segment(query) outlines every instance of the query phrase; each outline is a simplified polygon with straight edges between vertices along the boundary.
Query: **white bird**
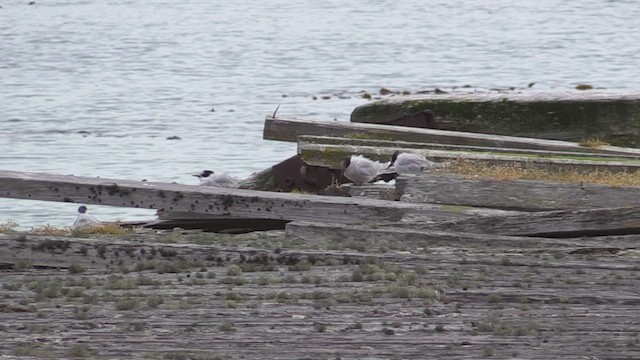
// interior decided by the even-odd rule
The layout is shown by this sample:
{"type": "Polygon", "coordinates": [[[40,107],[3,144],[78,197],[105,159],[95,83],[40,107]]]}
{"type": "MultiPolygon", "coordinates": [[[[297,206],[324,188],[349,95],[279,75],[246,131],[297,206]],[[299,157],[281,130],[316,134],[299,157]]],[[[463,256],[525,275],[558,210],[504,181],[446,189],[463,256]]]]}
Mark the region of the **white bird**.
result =
{"type": "Polygon", "coordinates": [[[353,155],[342,159],[341,165],[345,177],[353,182],[357,185],[361,185],[373,181],[380,175],[386,172],[389,163],[381,163],[367,158],[361,155],[353,155]]]}
{"type": "Polygon", "coordinates": [[[200,185],[204,186],[208,186],[230,188],[234,188],[238,186],[239,180],[231,176],[226,173],[220,174],[215,173],[209,170],[205,170],[198,174],[192,175],[198,177],[200,181],[200,185]]]}
{"type": "Polygon", "coordinates": [[[443,166],[443,164],[428,160],[423,156],[418,154],[396,151],[392,156],[389,168],[394,170],[399,174],[418,174],[425,170],[431,169],[443,166]]]}
{"type": "Polygon", "coordinates": [[[75,229],[84,228],[82,227],[96,226],[104,223],[93,216],[87,213],[87,207],[83,205],[78,208],[78,214],[73,226],[75,229]]]}

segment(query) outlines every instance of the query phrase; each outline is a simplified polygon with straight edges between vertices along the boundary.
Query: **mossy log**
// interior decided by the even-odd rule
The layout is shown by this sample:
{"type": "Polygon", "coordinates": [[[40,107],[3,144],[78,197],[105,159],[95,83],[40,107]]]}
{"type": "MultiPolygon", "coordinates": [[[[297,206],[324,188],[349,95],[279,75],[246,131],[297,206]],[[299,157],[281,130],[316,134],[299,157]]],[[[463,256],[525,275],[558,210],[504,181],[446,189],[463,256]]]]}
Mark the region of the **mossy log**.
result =
{"type": "Polygon", "coordinates": [[[418,203],[426,203],[486,207],[501,209],[525,211],[546,211],[566,209],[578,209],[612,207],[640,207],[640,187],[624,187],[595,184],[521,180],[502,180],[475,178],[454,174],[424,172],[416,176],[404,176],[396,179],[396,191],[403,201],[418,203]]]}
{"type": "Polygon", "coordinates": [[[452,130],[575,141],[591,138],[599,138],[611,144],[636,147],[640,145],[640,94],[617,94],[590,92],[575,92],[559,94],[529,93],[455,94],[440,94],[409,96],[397,96],[365,104],[355,108],[351,115],[351,121],[378,124],[385,123],[429,109],[435,113],[435,118],[432,122],[433,128],[448,130],[452,130]]]}
{"type": "Polygon", "coordinates": [[[264,139],[297,142],[300,135],[343,137],[359,139],[370,139],[394,141],[404,141],[424,143],[432,143],[491,147],[553,151],[562,151],[596,153],[640,155],[640,149],[615,147],[611,146],[586,147],[574,142],[487,134],[429,129],[421,129],[397,126],[331,121],[319,121],[288,118],[280,118],[266,117],[263,135],[264,139]]]}

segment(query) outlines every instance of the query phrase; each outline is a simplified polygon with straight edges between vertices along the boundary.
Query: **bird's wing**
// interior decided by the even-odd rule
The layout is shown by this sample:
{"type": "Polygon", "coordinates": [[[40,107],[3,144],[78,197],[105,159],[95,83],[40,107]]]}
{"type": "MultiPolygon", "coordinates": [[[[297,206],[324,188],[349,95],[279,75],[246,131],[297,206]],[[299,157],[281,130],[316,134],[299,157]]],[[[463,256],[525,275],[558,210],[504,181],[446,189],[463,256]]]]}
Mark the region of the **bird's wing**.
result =
{"type": "Polygon", "coordinates": [[[356,160],[352,159],[352,163],[360,174],[370,176],[372,177],[376,175],[384,168],[384,164],[369,159],[361,156],[360,156],[355,159],[356,160]]]}
{"type": "Polygon", "coordinates": [[[78,228],[90,226],[95,226],[104,223],[93,216],[88,214],[79,214],[74,222],[74,228],[78,228]]]}
{"type": "Polygon", "coordinates": [[[237,187],[238,180],[231,176],[225,173],[226,174],[215,174],[206,178],[201,179],[200,185],[206,186],[219,187],[237,187]]]}
{"type": "Polygon", "coordinates": [[[221,187],[236,187],[238,183],[238,180],[231,176],[225,173],[220,175],[216,177],[216,183],[221,187]]]}
{"type": "Polygon", "coordinates": [[[405,153],[397,158],[395,165],[399,168],[403,168],[410,169],[409,171],[420,171],[425,169],[429,169],[437,166],[437,163],[426,159],[423,155],[409,153],[405,153]]]}

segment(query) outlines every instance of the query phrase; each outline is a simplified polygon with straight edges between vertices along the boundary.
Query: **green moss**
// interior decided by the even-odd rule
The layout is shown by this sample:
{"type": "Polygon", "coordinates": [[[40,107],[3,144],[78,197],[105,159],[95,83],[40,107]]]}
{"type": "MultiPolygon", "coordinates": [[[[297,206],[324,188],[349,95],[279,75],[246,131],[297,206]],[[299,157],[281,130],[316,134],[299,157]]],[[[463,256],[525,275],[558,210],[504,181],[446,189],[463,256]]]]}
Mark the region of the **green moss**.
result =
{"type": "Polygon", "coordinates": [[[442,210],[452,212],[459,213],[463,213],[473,208],[469,206],[457,205],[441,205],[442,209],[442,210]]]}
{"type": "Polygon", "coordinates": [[[589,90],[593,89],[593,86],[588,84],[580,84],[575,87],[576,90],[589,90]]]}
{"type": "Polygon", "coordinates": [[[633,146],[640,143],[640,135],[630,135],[640,133],[640,100],[608,98],[584,98],[576,94],[575,98],[566,97],[562,99],[547,98],[513,99],[506,98],[500,99],[479,96],[473,99],[452,97],[442,98],[435,96],[421,99],[411,98],[404,101],[397,100],[372,102],[358,107],[352,112],[351,122],[383,123],[428,109],[435,113],[438,121],[447,124],[447,129],[520,136],[544,137],[562,140],[578,141],[583,138],[599,137],[614,145],[633,146]],[[626,134],[619,137],[620,132],[626,134]]]}

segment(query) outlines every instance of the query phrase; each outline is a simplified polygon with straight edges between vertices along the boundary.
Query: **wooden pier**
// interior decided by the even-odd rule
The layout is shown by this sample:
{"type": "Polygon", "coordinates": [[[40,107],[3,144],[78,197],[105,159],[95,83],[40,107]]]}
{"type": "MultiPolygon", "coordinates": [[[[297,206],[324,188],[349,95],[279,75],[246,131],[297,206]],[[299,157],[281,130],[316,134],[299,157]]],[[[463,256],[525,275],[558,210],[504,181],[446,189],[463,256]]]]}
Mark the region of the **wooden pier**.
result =
{"type": "MultiPolygon", "coordinates": [[[[605,146],[596,149],[571,142],[376,125],[269,118],[265,121],[265,139],[298,141],[298,154],[306,166],[336,168],[342,156],[357,153],[385,161],[397,149],[419,153],[441,162],[475,161],[488,166],[514,166],[522,170],[576,173],[572,180],[516,179],[463,174],[448,166],[418,175],[397,177],[394,185],[341,186],[323,195],[209,187],[9,171],[0,171],[0,197],[156,209],[165,228],[183,227],[164,231],[141,229],[117,236],[77,232],[71,236],[11,232],[0,234],[0,265],[4,298],[0,302],[0,355],[19,358],[254,359],[388,359],[392,358],[503,359],[640,359],[640,178],[640,149],[605,146]],[[198,231],[210,223],[208,230],[234,227],[275,230],[235,235],[198,231]],[[593,172],[610,177],[590,177],[593,172]]],[[[274,184],[267,169],[252,184],[274,184]]]]}

